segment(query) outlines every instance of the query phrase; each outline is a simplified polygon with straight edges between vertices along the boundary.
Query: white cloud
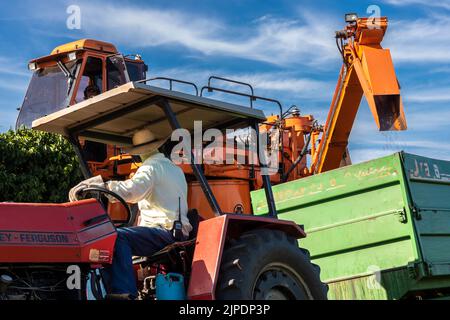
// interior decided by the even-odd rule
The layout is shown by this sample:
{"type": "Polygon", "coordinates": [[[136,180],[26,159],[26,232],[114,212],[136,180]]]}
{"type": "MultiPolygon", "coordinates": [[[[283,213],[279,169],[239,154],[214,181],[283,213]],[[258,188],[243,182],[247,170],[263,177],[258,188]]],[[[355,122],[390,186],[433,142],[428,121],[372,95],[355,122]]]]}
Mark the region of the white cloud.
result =
{"type": "Polygon", "coordinates": [[[435,102],[450,102],[450,88],[441,87],[443,88],[425,89],[409,90],[404,94],[404,98],[405,102],[416,102],[420,103],[435,102]]]}
{"type": "MultiPolygon", "coordinates": [[[[261,95],[262,92],[272,92],[274,96],[282,94],[288,94],[292,97],[299,98],[304,98],[310,100],[319,100],[321,101],[331,99],[332,91],[334,88],[334,83],[329,81],[324,81],[303,77],[299,77],[289,72],[267,72],[241,73],[231,72],[227,70],[202,70],[185,68],[179,69],[171,68],[173,69],[159,69],[151,70],[152,76],[167,76],[184,80],[195,79],[196,84],[206,84],[209,76],[214,75],[249,83],[254,87],[256,95],[261,95]]],[[[227,83],[216,83],[222,87],[227,83]]],[[[231,85],[231,87],[238,89],[237,86],[231,85]]],[[[245,87],[242,91],[246,91],[245,87]]]]}
{"type": "Polygon", "coordinates": [[[325,62],[338,58],[333,38],[334,24],[334,19],[321,14],[304,12],[300,14],[299,19],[277,19],[267,16],[245,26],[239,27],[227,24],[214,18],[210,18],[186,12],[162,10],[151,8],[139,8],[127,6],[99,6],[87,3],[82,6],[82,29],[90,36],[99,37],[134,47],[150,47],[166,45],[176,45],[206,55],[222,55],[262,61],[278,65],[294,64],[321,65],[325,62]]]}
{"type": "Polygon", "coordinates": [[[443,141],[436,141],[434,138],[433,140],[429,139],[416,139],[412,140],[405,140],[404,142],[407,147],[407,148],[414,149],[434,150],[438,150],[442,152],[446,152],[448,155],[450,152],[450,143],[443,141]]]}
{"type": "Polygon", "coordinates": [[[324,92],[327,97],[332,94],[328,89],[333,85],[329,82],[316,80],[308,78],[299,78],[283,73],[256,73],[252,74],[237,75],[235,79],[254,84],[255,87],[263,90],[278,91],[282,91],[291,93],[296,96],[299,96],[311,99],[323,99],[324,92]]]}
{"type": "MultiPolygon", "coordinates": [[[[406,147],[419,147],[413,143],[421,141],[425,138],[438,137],[445,137],[448,133],[448,129],[450,121],[450,109],[436,108],[413,108],[405,109],[405,113],[408,126],[407,131],[388,131],[380,132],[377,128],[372,116],[365,106],[361,106],[362,110],[359,111],[353,127],[349,141],[358,145],[373,145],[382,146],[388,149],[396,149],[406,147]]],[[[427,143],[428,146],[436,144],[430,138],[431,143],[427,143]]]]}
{"type": "Polygon", "coordinates": [[[391,146],[385,141],[375,141],[371,140],[366,142],[366,147],[363,147],[350,143],[349,147],[349,151],[352,163],[357,163],[374,159],[392,154],[396,152],[404,151],[410,153],[433,158],[445,160],[450,160],[450,143],[445,143],[437,142],[431,139],[425,139],[421,140],[404,140],[391,146]]]}
{"type": "Polygon", "coordinates": [[[399,63],[430,64],[434,66],[436,62],[450,62],[450,32],[446,32],[450,29],[450,16],[446,15],[432,15],[426,17],[413,20],[392,20],[389,27],[383,44],[385,48],[390,48],[393,56],[394,64],[399,63]]]}
{"type": "Polygon", "coordinates": [[[15,76],[20,77],[30,77],[31,73],[27,71],[27,66],[25,62],[23,63],[17,61],[19,60],[0,56],[0,64],[1,66],[0,71],[0,75],[4,74],[5,75],[15,76]]]}
{"type": "Polygon", "coordinates": [[[446,0],[435,1],[425,0],[384,0],[385,3],[397,6],[403,6],[420,5],[430,7],[435,7],[450,10],[450,1],[446,0]]]}
{"type": "Polygon", "coordinates": [[[379,150],[390,152],[404,150],[424,149],[429,150],[438,150],[443,151],[450,152],[450,143],[440,141],[440,142],[430,139],[421,139],[416,136],[413,138],[411,137],[407,139],[403,138],[397,134],[389,135],[392,133],[383,133],[384,139],[378,139],[380,138],[372,139],[367,141],[367,145],[378,147],[383,147],[379,150]]]}
{"type": "Polygon", "coordinates": [[[18,81],[13,81],[10,79],[0,78],[0,89],[5,90],[13,91],[17,91],[18,93],[22,92],[24,95],[28,85],[28,82],[18,81]]]}
{"type": "Polygon", "coordinates": [[[450,137],[448,131],[450,115],[450,109],[441,104],[433,104],[433,107],[422,104],[411,104],[405,103],[405,113],[408,126],[408,130],[404,131],[392,131],[382,132],[378,131],[372,116],[366,104],[362,103],[359,111],[349,139],[349,144],[350,154],[353,161],[355,163],[391,154],[402,150],[411,153],[438,159],[450,159],[450,137]]]}
{"type": "Polygon", "coordinates": [[[429,70],[429,74],[443,73],[445,74],[450,73],[450,66],[438,66],[429,70]]]}
{"type": "Polygon", "coordinates": [[[410,130],[417,132],[433,132],[436,137],[440,137],[443,133],[448,132],[449,127],[450,123],[450,108],[448,107],[444,109],[435,107],[430,109],[429,107],[423,108],[423,105],[422,108],[418,108],[414,110],[410,110],[406,109],[405,113],[410,130]]]}
{"type": "Polygon", "coordinates": [[[0,73],[0,89],[3,90],[24,92],[26,89],[28,84],[28,80],[31,75],[30,73],[26,71],[26,67],[9,58],[0,56],[0,66],[1,64],[0,73]]]}

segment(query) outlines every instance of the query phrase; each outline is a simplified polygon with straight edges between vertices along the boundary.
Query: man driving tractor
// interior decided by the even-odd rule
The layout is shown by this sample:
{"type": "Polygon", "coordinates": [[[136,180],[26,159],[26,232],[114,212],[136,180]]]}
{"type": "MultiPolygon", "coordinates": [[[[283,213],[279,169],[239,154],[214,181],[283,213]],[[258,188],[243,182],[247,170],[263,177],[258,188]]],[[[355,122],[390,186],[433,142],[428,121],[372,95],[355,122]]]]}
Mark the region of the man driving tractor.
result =
{"type": "Polygon", "coordinates": [[[93,84],[91,84],[86,87],[84,91],[84,99],[86,100],[95,96],[96,96],[101,93],[101,92],[97,85],[93,84]]]}
{"type": "Polygon", "coordinates": [[[104,270],[103,276],[106,281],[105,286],[111,297],[118,295],[128,297],[132,299],[137,298],[138,293],[135,278],[133,274],[132,256],[150,256],[173,242],[187,239],[192,228],[187,217],[188,206],[187,201],[187,184],[182,170],[157,150],[166,142],[167,138],[160,138],[148,129],[143,129],[136,132],[132,137],[133,147],[124,151],[133,155],[139,155],[143,161],[142,165],[130,179],[123,181],[109,181],[105,183],[100,175],[83,181],[69,191],[69,201],[76,201],[78,192],[88,187],[102,187],[106,188],[122,197],[128,203],[137,203],[140,211],[138,226],[127,227],[117,229],[118,235],[115,247],[113,264],[104,270]],[[177,239],[174,233],[174,224],[179,221],[181,222],[182,239],[177,239]]]}

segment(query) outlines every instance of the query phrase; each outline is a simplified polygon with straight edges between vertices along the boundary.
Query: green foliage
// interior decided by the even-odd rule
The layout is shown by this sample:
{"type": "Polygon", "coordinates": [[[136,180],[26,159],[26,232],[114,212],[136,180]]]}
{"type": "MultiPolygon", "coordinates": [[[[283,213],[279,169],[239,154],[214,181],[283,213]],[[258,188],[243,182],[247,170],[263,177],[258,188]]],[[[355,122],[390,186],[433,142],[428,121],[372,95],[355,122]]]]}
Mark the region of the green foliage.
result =
{"type": "Polygon", "coordinates": [[[36,131],[24,128],[16,131],[11,130],[0,134],[0,201],[25,202],[66,202],[68,191],[82,179],[78,161],[71,145],[66,139],[58,135],[36,131]]]}

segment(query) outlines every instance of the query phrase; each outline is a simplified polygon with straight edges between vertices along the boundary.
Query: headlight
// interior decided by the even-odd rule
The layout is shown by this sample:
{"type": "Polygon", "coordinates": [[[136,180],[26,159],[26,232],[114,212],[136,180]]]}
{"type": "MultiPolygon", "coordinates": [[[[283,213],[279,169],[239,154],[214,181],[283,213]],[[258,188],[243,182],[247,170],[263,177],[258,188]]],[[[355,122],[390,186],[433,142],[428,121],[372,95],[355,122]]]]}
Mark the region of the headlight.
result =
{"type": "Polygon", "coordinates": [[[72,52],[67,55],[69,61],[77,60],[76,59],[77,57],[76,52],[72,52]]]}
{"type": "Polygon", "coordinates": [[[28,69],[31,71],[35,71],[39,68],[37,68],[37,63],[35,62],[30,62],[28,65],[28,69]]]}
{"type": "Polygon", "coordinates": [[[349,14],[345,14],[345,22],[348,23],[352,23],[357,21],[358,17],[356,13],[347,13],[349,14]]]}

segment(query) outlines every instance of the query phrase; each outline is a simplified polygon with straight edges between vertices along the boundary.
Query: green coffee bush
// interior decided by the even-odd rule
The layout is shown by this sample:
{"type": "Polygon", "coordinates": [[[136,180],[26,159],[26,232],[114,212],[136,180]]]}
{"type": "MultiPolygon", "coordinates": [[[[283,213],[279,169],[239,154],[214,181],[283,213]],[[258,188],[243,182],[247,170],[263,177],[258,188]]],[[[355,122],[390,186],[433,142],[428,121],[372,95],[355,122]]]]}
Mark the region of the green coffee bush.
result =
{"type": "Polygon", "coordinates": [[[21,202],[66,202],[68,191],[82,179],[78,161],[72,147],[68,141],[59,135],[22,128],[16,131],[11,130],[0,134],[0,201],[21,202]]]}

